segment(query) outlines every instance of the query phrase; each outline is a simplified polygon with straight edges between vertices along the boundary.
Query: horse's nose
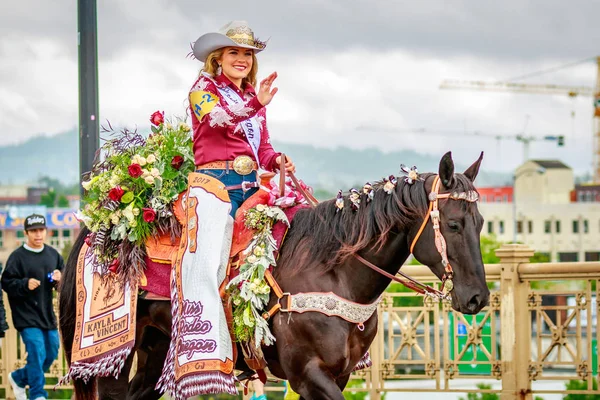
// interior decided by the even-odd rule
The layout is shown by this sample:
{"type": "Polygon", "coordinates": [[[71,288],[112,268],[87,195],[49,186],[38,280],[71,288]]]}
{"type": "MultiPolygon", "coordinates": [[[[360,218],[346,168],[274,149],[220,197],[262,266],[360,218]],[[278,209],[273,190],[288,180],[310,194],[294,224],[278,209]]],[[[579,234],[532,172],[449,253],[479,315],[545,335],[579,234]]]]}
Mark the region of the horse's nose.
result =
{"type": "Polygon", "coordinates": [[[487,305],[489,296],[489,292],[486,294],[477,294],[473,295],[467,304],[467,308],[470,312],[474,314],[478,312],[484,307],[487,305]]]}

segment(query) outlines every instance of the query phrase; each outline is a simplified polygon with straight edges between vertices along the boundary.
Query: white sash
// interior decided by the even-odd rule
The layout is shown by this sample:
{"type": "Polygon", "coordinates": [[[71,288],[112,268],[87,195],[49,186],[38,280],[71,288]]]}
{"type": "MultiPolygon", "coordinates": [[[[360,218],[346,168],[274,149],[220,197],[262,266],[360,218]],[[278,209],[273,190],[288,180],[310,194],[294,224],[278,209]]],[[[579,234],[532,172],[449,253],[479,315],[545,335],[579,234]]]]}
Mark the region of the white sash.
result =
{"type": "MultiPolygon", "coordinates": [[[[245,120],[240,123],[245,133],[245,135],[251,147],[258,165],[260,166],[260,161],[258,155],[258,150],[260,146],[261,136],[260,125],[258,121],[254,116],[245,120]]],[[[240,97],[238,93],[228,86],[223,88],[217,87],[219,92],[230,106],[232,105],[245,104],[244,100],[240,97]]]]}

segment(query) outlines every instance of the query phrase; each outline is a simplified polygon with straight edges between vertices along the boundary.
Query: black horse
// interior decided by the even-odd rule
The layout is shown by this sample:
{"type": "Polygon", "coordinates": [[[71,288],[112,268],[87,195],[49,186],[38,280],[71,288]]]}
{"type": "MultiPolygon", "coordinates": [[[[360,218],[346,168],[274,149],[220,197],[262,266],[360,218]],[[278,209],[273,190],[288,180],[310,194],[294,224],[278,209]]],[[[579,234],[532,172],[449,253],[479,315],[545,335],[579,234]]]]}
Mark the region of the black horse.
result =
{"type": "MultiPolygon", "coordinates": [[[[363,193],[358,210],[353,209],[349,200],[345,198],[345,206],[339,212],[334,200],[326,201],[311,209],[300,210],[295,216],[281,250],[274,276],[283,290],[293,294],[303,292],[332,292],[355,303],[368,304],[375,302],[390,283],[390,279],[368,268],[355,255],[394,275],[410,254],[410,247],[426,217],[435,174],[428,173],[412,184],[400,180],[391,193],[385,190],[383,183],[376,184],[372,202],[363,193]]],[[[279,378],[289,380],[291,387],[305,399],[343,399],[342,394],[352,371],[368,349],[377,332],[377,313],[373,314],[361,327],[337,317],[331,317],[315,312],[295,314],[291,319],[279,312],[269,323],[277,343],[263,349],[270,371],[279,378]]],[[[483,220],[475,202],[441,199],[439,203],[440,230],[446,240],[448,259],[453,269],[452,307],[462,313],[475,314],[487,304],[489,296],[480,249],[480,236],[483,220]]],[[[129,358],[119,378],[99,378],[97,388],[100,399],[149,399],[159,395],[153,391],[154,378],[144,380],[148,375],[149,357],[163,360],[166,349],[149,350],[137,345],[156,333],[168,337],[170,330],[170,309],[167,302],[139,302],[136,349],[146,354],[145,369],[138,370],[139,377],[128,384],[128,376],[133,356],[129,358]]],[[[65,269],[60,305],[63,342],[68,358],[73,338],[75,299],[75,257],[70,257],[65,269]]],[[[455,174],[451,153],[442,156],[437,176],[442,184],[439,193],[474,193],[473,184],[482,160],[482,156],[462,174],[455,174]]],[[[446,272],[440,254],[436,248],[432,223],[428,220],[413,249],[414,256],[442,280],[446,272]]],[[[86,383],[74,382],[78,399],[88,399],[96,389],[95,382],[86,383]]],[[[86,233],[82,232],[73,250],[77,255],[86,233]]],[[[269,308],[278,301],[272,293],[269,308]]]]}

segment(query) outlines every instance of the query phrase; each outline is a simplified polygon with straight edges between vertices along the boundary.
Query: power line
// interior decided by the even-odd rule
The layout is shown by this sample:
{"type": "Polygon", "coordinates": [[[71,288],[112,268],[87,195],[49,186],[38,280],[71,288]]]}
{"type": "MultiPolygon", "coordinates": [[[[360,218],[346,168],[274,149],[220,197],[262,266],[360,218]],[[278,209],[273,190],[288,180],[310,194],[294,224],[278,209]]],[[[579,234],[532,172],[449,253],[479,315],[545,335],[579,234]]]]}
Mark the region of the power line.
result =
{"type": "Polygon", "coordinates": [[[515,77],[505,80],[505,82],[511,82],[541,75],[571,67],[587,62],[596,60],[596,57],[588,57],[590,58],[583,59],[572,63],[566,64],[560,66],[554,67],[544,70],[542,70],[515,77]]]}

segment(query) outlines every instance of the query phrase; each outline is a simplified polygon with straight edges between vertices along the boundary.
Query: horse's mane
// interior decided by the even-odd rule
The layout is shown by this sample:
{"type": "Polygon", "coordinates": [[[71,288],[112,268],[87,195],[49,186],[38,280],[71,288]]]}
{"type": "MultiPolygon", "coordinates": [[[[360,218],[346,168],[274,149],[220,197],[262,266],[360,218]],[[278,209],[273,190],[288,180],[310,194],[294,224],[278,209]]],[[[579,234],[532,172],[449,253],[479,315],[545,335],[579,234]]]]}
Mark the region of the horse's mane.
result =
{"type": "MultiPolygon", "coordinates": [[[[361,193],[359,210],[353,210],[348,196],[344,196],[344,208],[338,211],[334,199],[320,203],[315,208],[300,210],[293,220],[293,224],[285,240],[285,248],[293,250],[282,257],[295,259],[290,264],[300,269],[307,263],[301,262],[308,257],[313,265],[321,265],[325,272],[332,269],[352,255],[370,246],[381,247],[387,240],[391,232],[402,230],[411,224],[422,221],[429,205],[425,184],[426,180],[435,174],[425,173],[420,175],[422,179],[410,184],[404,182],[404,177],[399,177],[395,190],[389,194],[383,190],[385,180],[373,184],[373,200],[367,203],[367,195],[361,193]]],[[[472,181],[462,174],[455,174],[450,191],[475,191],[472,181]]]]}

